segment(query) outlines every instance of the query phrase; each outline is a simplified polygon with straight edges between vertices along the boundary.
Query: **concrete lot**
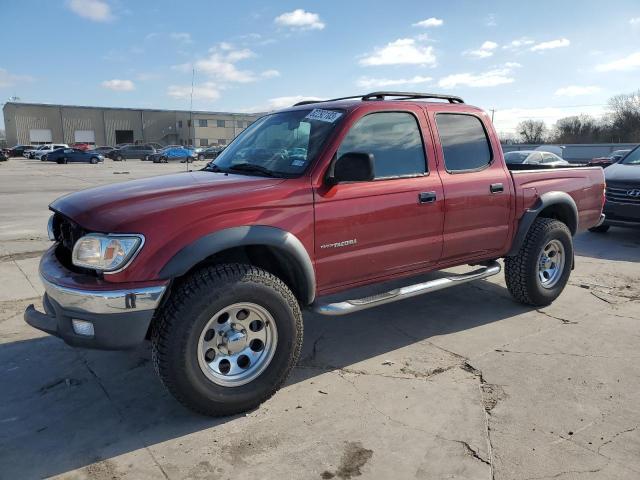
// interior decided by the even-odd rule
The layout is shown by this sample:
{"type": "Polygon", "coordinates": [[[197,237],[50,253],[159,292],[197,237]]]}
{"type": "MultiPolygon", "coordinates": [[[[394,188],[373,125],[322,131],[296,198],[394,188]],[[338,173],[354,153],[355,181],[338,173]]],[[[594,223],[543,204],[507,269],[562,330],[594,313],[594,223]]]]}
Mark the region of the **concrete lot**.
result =
{"type": "Polygon", "coordinates": [[[304,354],[287,385],[262,407],[245,415],[219,419],[202,418],[184,409],[167,394],[152,370],[148,344],[128,353],[76,350],[23,324],[22,313],[28,303],[39,303],[42,288],[37,277],[38,256],[46,246],[47,203],[65,193],[101,184],[182,170],[185,164],[156,165],[137,161],[99,165],[59,165],[14,158],[0,166],[0,479],[48,477],[114,479],[180,478],[207,479],[409,479],[463,478],[468,479],[640,479],[640,232],[613,228],[606,235],[583,234],[576,238],[576,268],[563,295],[549,308],[535,310],[512,302],[502,275],[339,319],[305,314],[304,354]]]}

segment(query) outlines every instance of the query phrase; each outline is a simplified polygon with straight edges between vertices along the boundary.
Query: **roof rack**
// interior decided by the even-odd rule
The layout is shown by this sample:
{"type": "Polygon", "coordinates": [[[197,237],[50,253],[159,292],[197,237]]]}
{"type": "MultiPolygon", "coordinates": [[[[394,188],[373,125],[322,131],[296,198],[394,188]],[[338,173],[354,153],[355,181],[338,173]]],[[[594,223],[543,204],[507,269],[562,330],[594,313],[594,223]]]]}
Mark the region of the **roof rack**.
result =
{"type": "Polygon", "coordinates": [[[461,97],[449,95],[439,94],[408,92],[384,91],[378,91],[363,95],[357,95],[324,100],[307,100],[296,103],[292,106],[299,106],[317,103],[322,103],[345,100],[352,99],[359,99],[363,101],[381,100],[385,100],[386,97],[401,97],[395,99],[397,100],[428,99],[439,99],[446,100],[450,103],[465,103],[461,97]]]}

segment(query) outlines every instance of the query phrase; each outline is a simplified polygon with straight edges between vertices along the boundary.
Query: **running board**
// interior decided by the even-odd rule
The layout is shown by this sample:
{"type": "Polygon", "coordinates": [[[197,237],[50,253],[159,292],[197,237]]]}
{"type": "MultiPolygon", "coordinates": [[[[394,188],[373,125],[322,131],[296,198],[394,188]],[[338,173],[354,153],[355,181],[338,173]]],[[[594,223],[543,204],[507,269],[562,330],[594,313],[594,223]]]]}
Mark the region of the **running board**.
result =
{"type": "Polygon", "coordinates": [[[491,261],[486,266],[465,274],[451,275],[450,276],[399,288],[386,292],[367,297],[334,303],[313,303],[312,310],[317,313],[324,315],[337,316],[351,313],[389,303],[413,297],[480,279],[486,278],[490,276],[498,274],[501,270],[500,264],[496,261],[491,261]]]}

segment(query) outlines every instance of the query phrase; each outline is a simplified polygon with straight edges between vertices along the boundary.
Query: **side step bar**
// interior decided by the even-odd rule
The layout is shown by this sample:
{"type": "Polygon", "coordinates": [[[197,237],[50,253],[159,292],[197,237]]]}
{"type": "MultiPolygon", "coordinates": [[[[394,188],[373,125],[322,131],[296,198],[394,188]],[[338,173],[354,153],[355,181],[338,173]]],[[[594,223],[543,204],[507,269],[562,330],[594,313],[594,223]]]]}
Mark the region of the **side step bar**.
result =
{"type": "Polygon", "coordinates": [[[501,270],[500,264],[496,261],[491,261],[486,266],[465,274],[451,275],[450,276],[399,288],[386,292],[367,297],[334,303],[313,303],[312,310],[317,313],[325,315],[336,316],[343,315],[401,300],[440,290],[475,280],[486,278],[490,276],[498,274],[501,270]]]}

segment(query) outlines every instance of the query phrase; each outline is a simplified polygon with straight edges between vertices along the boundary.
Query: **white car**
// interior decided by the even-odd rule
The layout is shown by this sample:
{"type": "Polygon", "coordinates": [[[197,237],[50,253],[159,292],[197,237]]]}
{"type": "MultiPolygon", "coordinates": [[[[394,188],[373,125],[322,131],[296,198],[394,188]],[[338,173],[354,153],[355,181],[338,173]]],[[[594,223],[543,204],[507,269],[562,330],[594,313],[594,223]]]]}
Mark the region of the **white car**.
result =
{"type": "Polygon", "coordinates": [[[34,158],[43,161],[43,156],[55,150],[63,148],[69,148],[67,144],[49,144],[51,145],[46,145],[34,152],[33,157],[34,158]]]}
{"type": "Polygon", "coordinates": [[[507,164],[527,164],[551,166],[566,166],[571,164],[554,153],[542,151],[521,150],[519,151],[512,151],[504,154],[504,157],[507,164]]]}
{"type": "Polygon", "coordinates": [[[45,147],[47,145],[40,145],[23,151],[23,157],[31,159],[33,159],[36,151],[45,147]]]}

